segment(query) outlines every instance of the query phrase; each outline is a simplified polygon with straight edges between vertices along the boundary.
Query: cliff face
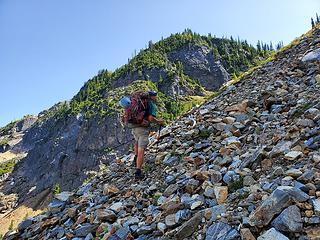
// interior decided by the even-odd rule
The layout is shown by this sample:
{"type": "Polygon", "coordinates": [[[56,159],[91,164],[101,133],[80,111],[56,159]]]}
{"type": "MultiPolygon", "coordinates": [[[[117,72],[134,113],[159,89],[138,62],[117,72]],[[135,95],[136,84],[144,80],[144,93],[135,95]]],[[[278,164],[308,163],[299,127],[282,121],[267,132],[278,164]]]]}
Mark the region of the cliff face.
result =
{"type": "Polygon", "coordinates": [[[184,67],[184,73],[190,76],[194,79],[198,79],[200,83],[205,89],[210,91],[214,91],[218,90],[223,83],[229,80],[229,75],[220,62],[216,59],[214,57],[213,51],[204,46],[187,46],[175,51],[168,54],[168,58],[173,62],[181,62],[184,67]]]}
{"type": "MultiPolygon", "coordinates": [[[[216,59],[214,57],[213,51],[206,46],[188,45],[167,54],[170,63],[181,63],[183,68],[183,72],[191,78],[199,81],[200,85],[207,90],[212,91],[218,90],[223,83],[229,80],[229,75],[220,62],[216,59]]],[[[129,85],[133,81],[142,79],[146,80],[150,80],[155,83],[159,83],[159,90],[171,96],[180,95],[192,95],[201,94],[201,92],[186,88],[179,90],[174,81],[168,79],[168,72],[164,69],[153,68],[155,69],[143,69],[140,73],[136,71],[128,73],[128,74],[119,78],[113,83],[113,87],[121,87],[129,85]]]]}
{"type": "Polygon", "coordinates": [[[282,239],[318,239],[320,234],[319,224],[320,220],[320,166],[320,28],[315,28],[296,43],[275,55],[274,58],[243,78],[238,83],[226,87],[220,95],[198,108],[194,109],[161,131],[159,143],[155,141],[155,135],[146,153],[146,180],[134,181],[131,163],[133,156],[128,155],[114,161],[105,169],[75,191],[58,194],[49,206],[49,211],[35,218],[28,219],[19,224],[18,231],[6,235],[8,239],[65,238],[137,239],[282,239]]]}

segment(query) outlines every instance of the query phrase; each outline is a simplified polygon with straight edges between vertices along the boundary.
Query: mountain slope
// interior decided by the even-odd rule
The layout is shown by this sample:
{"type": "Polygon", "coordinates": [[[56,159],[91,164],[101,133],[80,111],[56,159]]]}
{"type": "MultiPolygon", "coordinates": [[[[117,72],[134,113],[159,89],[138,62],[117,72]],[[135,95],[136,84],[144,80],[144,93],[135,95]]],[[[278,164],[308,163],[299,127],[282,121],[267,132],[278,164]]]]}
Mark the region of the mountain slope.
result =
{"type": "Polygon", "coordinates": [[[3,189],[5,193],[17,192],[22,200],[26,197],[31,196],[55,185],[59,185],[62,190],[70,190],[80,185],[91,170],[98,170],[101,163],[106,164],[115,158],[115,152],[122,153],[127,152],[130,146],[128,143],[132,138],[130,130],[122,127],[119,120],[119,110],[117,102],[121,95],[129,93],[137,89],[151,89],[159,91],[159,99],[160,111],[165,119],[170,121],[189,110],[195,105],[203,102],[205,98],[229,79],[229,75],[246,69],[269,54],[265,51],[259,51],[244,42],[201,36],[188,31],[181,34],[176,34],[155,44],[149,44],[149,48],[142,51],[126,65],[111,73],[106,70],[100,71],[98,75],[88,81],[74,98],[70,101],[57,104],[50,109],[39,114],[39,118],[24,136],[22,141],[16,148],[29,148],[27,157],[18,163],[3,189]],[[224,69],[230,70],[229,74],[224,69]],[[241,62],[245,58],[249,60],[241,62]]]}
{"type": "Polygon", "coordinates": [[[246,239],[318,239],[319,235],[320,170],[319,166],[320,158],[320,31],[319,26],[306,35],[295,44],[277,54],[274,59],[242,78],[240,82],[225,89],[220,95],[182,117],[166,128],[162,130],[160,141],[151,143],[147,155],[148,162],[144,168],[148,174],[146,181],[135,182],[129,166],[133,156],[124,156],[111,164],[73,193],[60,193],[50,206],[50,211],[35,218],[29,219],[20,224],[18,232],[7,235],[6,239],[35,239],[43,237],[52,238],[70,238],[133,239],[240,239],[240,235],[246,239]]]}

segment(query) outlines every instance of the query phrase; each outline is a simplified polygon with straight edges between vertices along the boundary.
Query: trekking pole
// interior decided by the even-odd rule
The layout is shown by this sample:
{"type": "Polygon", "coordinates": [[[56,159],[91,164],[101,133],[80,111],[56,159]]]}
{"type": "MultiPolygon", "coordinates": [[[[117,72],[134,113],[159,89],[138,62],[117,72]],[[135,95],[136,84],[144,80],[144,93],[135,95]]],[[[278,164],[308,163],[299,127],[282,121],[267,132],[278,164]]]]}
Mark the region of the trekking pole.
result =
{"type": "Polygon", "coordinates": [[[157,147],[159,144],[160,134],[162,126],[160,125],[159,124],[158,136],[157,143],[157,147]]]}

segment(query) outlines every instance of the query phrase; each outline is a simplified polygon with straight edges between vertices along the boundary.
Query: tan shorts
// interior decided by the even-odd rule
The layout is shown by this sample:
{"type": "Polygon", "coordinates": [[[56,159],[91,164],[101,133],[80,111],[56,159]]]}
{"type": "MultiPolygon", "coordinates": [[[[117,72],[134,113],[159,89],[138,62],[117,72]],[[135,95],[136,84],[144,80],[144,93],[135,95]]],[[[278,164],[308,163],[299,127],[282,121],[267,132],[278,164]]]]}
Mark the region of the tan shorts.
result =
{"type": "Polygon", "coordinates": [[[141,148],[146,148],[149,142],[149,128],[143,127],[134,127],[136,128],[132,128],[132,132],[135,140],[138,144],[138,147],[141,148]]]}

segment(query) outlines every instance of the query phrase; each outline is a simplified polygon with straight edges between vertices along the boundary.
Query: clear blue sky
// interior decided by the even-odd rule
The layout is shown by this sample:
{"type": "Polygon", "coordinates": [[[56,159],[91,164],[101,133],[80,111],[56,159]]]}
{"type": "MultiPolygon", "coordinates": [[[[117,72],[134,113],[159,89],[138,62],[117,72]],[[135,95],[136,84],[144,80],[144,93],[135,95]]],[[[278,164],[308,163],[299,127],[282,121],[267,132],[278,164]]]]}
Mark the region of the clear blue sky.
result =
{"type": "Polygon", "coordinates": [[[320,11],[320,0],[270,0],[266,1],[250,0],[163,0],[159,1],[145,0],[10,0],[0,0],[0,127],[13,120],[22,117],[26,114],[36,114],[60,101],[69,99],[78,92],[84,82],[96,74],[98,70],[106,68],[112,70],[126,63],[128,58],[137,50],[145,47],[149,40],[156,41],[173,33],[182,31],[186,28],[190,28],[194,31],[203,34],[211,33],[218,37],[231,35],[245,39],[254,44],[259,40],[277,42],[281,40],[286,44],[310,29],[310,18],[320,11]]]}

